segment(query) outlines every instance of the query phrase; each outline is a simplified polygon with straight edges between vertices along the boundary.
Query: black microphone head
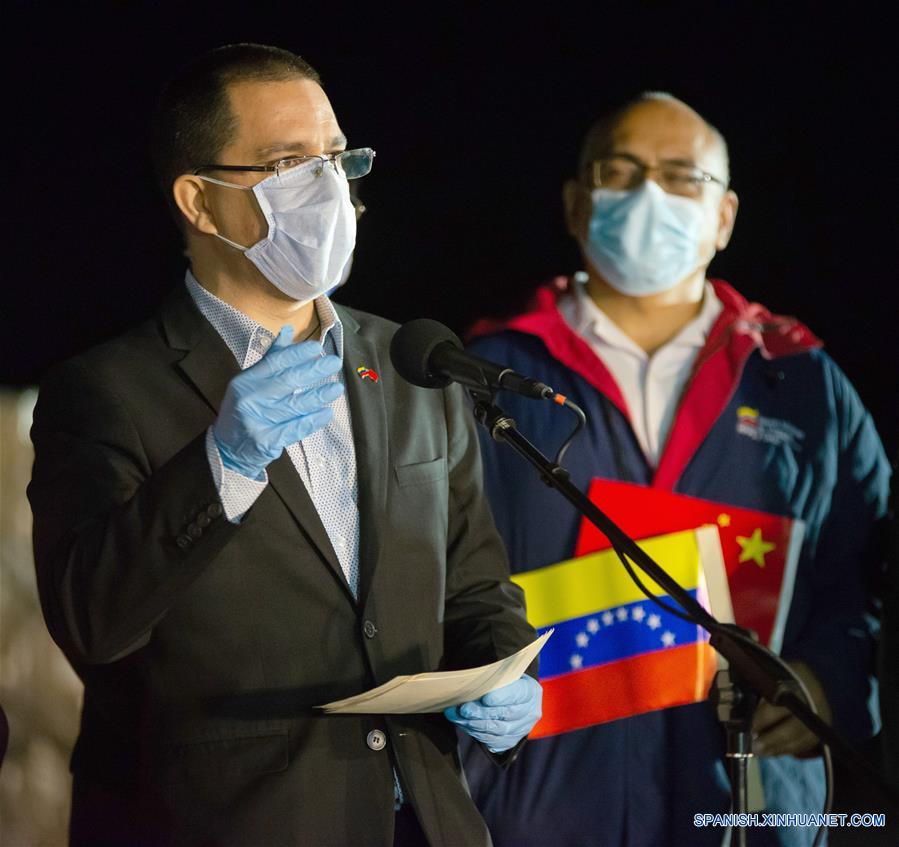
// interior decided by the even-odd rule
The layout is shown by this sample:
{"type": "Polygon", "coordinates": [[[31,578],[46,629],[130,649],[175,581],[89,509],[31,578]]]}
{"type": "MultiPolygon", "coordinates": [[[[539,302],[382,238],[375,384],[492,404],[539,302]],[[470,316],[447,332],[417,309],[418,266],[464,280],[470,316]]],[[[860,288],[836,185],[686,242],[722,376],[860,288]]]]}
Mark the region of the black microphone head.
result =
{"type": "Polygon", "coordinates": [[[464,349],[461,341],[448,327],[436,321],[428,319],[416,319],[401,326],[396,332],[391,342],[390,357],[394,367],[401,377],[414,385],[426,388],[444,388],[453,380],[446,376],[432,373],[429,366],[430,357],[437,346],[447,342],[459,349],[464,349]]]}

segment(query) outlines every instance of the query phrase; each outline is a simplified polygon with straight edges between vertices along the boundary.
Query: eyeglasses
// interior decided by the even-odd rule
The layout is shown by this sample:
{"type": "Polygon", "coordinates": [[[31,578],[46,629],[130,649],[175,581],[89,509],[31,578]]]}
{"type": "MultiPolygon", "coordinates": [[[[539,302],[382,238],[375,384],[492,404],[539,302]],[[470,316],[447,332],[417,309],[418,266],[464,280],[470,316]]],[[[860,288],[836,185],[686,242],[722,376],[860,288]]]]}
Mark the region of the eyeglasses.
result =
{"type": "Polygon", "coordinates": [[[358,148],[335,153],[284,158],[270,165],[235,165],[207,164],[193,170],[191,174],[196,175],[209,170],[275,173],[281,175],[301,165],[317,160],[320,165],[313,171],[316,176],[320,176],[327,163],[331,163],[335,170],[345,175],[347,179],[355,179],[365,176],[371,171],[373,160],[376,154],[372,148],[358,148]]]}
{"type": "Polygon", "coordinates": [[[694,166],[669,162],[664,162],[656,166],[649,166],[630,157],[618,155],[596,160],[587,166],[587,177],[592,180],[592,188],[602,187],[617,190],[633,190],[642,185],[651,171],[657,174],[656,181],[661,188],[668,193],[695,199],[701,197],[706,184],[714,183],[726,188],[725,182],[717,177],[694,166]]]}

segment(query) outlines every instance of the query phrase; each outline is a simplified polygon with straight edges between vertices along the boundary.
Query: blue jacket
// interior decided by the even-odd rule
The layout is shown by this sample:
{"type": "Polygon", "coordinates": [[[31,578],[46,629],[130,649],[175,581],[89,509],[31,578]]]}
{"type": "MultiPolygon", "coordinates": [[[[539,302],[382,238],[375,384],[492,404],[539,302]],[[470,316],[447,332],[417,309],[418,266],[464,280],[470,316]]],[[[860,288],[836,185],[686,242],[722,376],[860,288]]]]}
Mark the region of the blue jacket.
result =
{"type": "MultiPolygon", "coordinates": [[[[724,308],[694,366],[657,469],[649,467],[632,430],[621,391],[590,347],[568,327],[555,305],[557,290],[541,289],[533,309],[502,325],[479,325],[471,350],[554,387],[583,407],[589,422],[564,459],[575,484],[585,492],[593,477],[624,480],[804,520],[806,527],[782,654],[806,662],[823,682],[838,730],[857,741],[873,733],[873,719],[868,707],[873,635],[866,609],[865,576],[873,561],[868,549],[872,525],[885,511],[890,469],[871,419],[848,380],[805,326],[748,302],[723,282],[713,284],[724,308]],[[769,423],[774,437],[754,439],[737,431],[738,407],[753,406],[769,423]],[[788,439],[776,438],[778,429],[792,433],[788,439]]],[[[526,743],[513,767],[500,773],[472,746],[465,746],[466,769],[473,793],[499,847],[561,845],[719,845],[724,831],[693,826],[694,813],[729,811],[729,784],[723,762],[723,737],[711,707],[705,702],[642,715],[526,743]]],[[[581,517],[506,445],[496,444],[481,432],[488,498],[515,572],[538,568],[572,557],[581,517]]],[[[819,812],[824,791],[822,760],[781,757],[761,760],[767,811],[819,812]]],[[[540,403],[502,392],[497,401],[517,422],[519,430],[547,454],[553,456],[572,428],[574,418],[553,403],[540,403]]],[[[815,830],[751,830],[750,844],[809,844],[815,830]]]]}

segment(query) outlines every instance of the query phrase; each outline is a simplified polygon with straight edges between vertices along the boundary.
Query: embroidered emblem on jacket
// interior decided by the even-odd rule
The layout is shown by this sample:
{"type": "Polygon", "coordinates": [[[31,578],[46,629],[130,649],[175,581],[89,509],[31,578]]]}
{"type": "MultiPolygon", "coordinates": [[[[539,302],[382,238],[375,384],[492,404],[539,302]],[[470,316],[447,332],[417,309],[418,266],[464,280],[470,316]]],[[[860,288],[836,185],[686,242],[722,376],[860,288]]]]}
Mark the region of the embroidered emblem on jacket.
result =
{"type": "Polygon", "coordinates": [[[797,427],[788,421],[761,415],[758,409],[750,406],[740,406],[737,410],[737,421],[736,430],[738,434],[746,436],[753,440],[776,445],[785,444],[794,449],[801,449],[805,433],[797,427]]]}

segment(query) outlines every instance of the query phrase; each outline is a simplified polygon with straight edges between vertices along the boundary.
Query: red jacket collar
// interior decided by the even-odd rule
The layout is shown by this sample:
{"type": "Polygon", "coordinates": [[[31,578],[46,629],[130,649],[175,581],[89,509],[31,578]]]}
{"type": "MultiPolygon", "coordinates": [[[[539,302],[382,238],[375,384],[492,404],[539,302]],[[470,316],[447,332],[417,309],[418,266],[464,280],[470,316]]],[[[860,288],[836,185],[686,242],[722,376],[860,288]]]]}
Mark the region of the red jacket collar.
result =
{"type": "Polygon", "coordinates": [[[724,308],[709,336],[703,355],[711,348],[725,340],[727,336],[749,335],[764,358],[773,359],[823,347],[823,342],[814,335],[809,328],[794,317],[772,314],[763,304],[748,301],[727,283],[721,280],[711,280],[714,290],[724,308]]]}
{"type": "MultiPolygon", "coordinates": [[[[803,324],[794,317],[775,315],[760,303],[750,302],[726,282],[717,279],[710,281],[724,308],[712,329],[700,358],[705,358],[709,350],[719,347],[721,343],[738,335],[748,335],[765,358],[772,359],[822,347],[823,343],[803,324]]],[[[568,334],[577,336],[564,319],[557,307],[558,299],[569,291],[572,283],[568,277],[561,276],[554,279],[551,284],[538,289],[525,312],[504,320],[483,319],[475,323],[468,336],[474,338],[506,330],[514,330],[537,336],[546,342],[568,334]]]]}

